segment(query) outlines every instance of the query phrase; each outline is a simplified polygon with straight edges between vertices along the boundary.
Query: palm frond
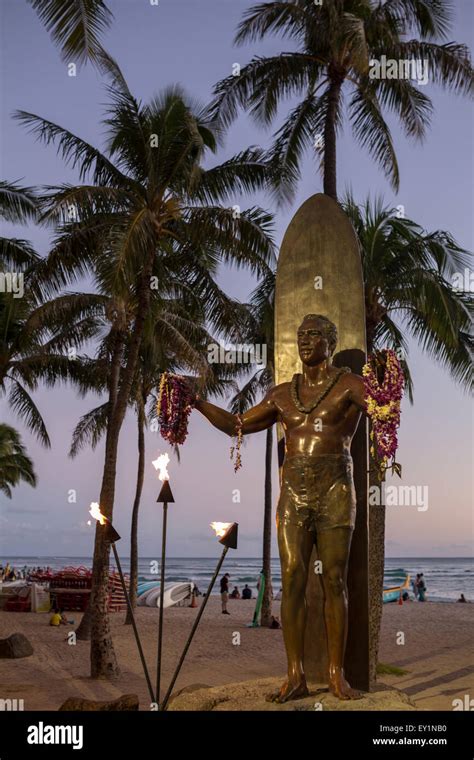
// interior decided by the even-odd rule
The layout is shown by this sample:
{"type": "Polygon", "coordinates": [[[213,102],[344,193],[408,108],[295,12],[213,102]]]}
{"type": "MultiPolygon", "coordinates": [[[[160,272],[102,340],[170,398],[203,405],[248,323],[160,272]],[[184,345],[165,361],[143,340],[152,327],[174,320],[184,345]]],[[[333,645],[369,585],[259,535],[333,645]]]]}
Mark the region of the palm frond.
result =
{"type": "Polygon", "coordinates": [[[17,413],[27,427],[38,439],[46,448],[50,448],[51,445],[44,421],[32,398],[19,382],[12,379],[11,384],[8,401],[13,411],[17,413]]]}
{"type": "Polygon", "coordinates": [[[37,199],[34,189],[29,187],[23,187],[17,184],[1,180],[0,183],[0,217],[8,222],[17,223],[23,223],[36,218],[37,214],[37,199]]]}
{"type": "Polygon", "coordinates": [[[75,458],[81,450],[88,446],[94,450],[107,429],[109,405],[107,402],[91,410],[81,417],[73,432],[71,445],[68,457],[75,458]]]}
{"type": "Polygon", "coordinates": [[[54,43],[59,47],[64,61],[82,63],[88,60],[97,61],[98,56],[102,50],[101,37],[112,22],[113,15],[103,0],[27,0],[36,12],[46,29],[50,34],[54,43]]]}
{"type": "Polygon", "coordinates": [[[380,165],[386,176],[390,181],[394,190],[398,190],[400,178],[398,164],[389,128],[383,117],[374,91],[368,88],[364,90],[359,89],[354,92],[349,107],[351,114],[353,131],[356,138],[363,147],[367,148],[369,152],[380,165]]]}

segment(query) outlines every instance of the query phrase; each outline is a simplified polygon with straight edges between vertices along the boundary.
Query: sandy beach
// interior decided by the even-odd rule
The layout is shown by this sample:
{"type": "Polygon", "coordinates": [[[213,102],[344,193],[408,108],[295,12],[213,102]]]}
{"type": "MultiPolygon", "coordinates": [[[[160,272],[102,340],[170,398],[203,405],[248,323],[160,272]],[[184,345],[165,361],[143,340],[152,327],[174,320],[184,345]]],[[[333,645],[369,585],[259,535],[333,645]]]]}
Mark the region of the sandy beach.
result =
{"type": "MultiPolygon", "coordinates": [[[[105,700],[114,699],[125,693],[138,693],[141,709],[148,710],[150,704],[131,627],[123,625],[124,613],[111,614],[112,631],[122,675],[115,681],[94,681],[89,678],[89,645],[86,641],[70,645],[66,641],[67,632],[75,628],[81,618],[81,613],[67,613],[75,622],[74,626],[55,628],[48,625],[49,615],[44,614],[0,612],[0,638],[22,631],[34,646],[34,654],[28,658],[15,660],[0,660],[1,698],[24,699],[24,710],[56,710],[69,697],[105,700]]],[[[452,700],[474,692],[473,626],[474,604],[406,603],[402,606],[394,604],[384,606],[380,661],[407,671],[404,676],[382,675],[379,681],[404,691],[420,709],[453,710],[452,700]],[[405,633],[405,644],[397,644],[400,632],[405,633]]],[[[285,655],[281,630],[246,628],[253,614],[254,602],[234,601],[229,604],[230,616],[221,615],[219,598],[211,598],[194,640],[175,690],[194,684],[216,686],[234,682],[285,674],[285,655]]],[[[163,673],[163,684],[167,685],[197,611],[186,607],[166,609],[163,673]]],[[[138,608],[137,619],[145,653],[154,684],[156,661],[156,638],[158,614],[156,609],[138,608]]],[[[274,614],[279,614],[279,603],[274,603],[274,614]]]]}

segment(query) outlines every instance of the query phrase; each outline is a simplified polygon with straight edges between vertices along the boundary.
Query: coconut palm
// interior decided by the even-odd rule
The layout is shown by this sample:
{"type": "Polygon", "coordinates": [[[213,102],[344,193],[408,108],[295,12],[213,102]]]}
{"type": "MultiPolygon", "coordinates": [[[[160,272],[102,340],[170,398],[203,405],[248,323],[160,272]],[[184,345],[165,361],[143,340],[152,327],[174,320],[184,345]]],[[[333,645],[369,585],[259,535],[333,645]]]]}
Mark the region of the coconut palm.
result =
{"type": "MultiPolygon", "coordinates": [[[[248,316],[245,322],[243,345],[264,346],[266,351],[266,364],[262,367],[258,367],[245,384],[232,399],[230,409],[234,414],[243,412],[255,404],[259,396],[265,395],[275,382],[274,367],[274,306],[275,272],[269,269],[251,295],[248,307],[248,316]]],[[[272,472],[273,430],[270,426],[266,433],[264,491],[263,552],[263,571],[265,582],[261,613],[261,626],[269,626],[271,622],[272,604],[271,561],[272,495],[272,472]]]]}
{"type": "Polygon", "coordinates": [[[80,370],[77,362],[71,360],[67,352],[77,350],[82,343],[94,334],[93,319],[82,314],[82,296],[62,296],[37,306],[30,285],[34,278],[34,269],[26,273],[23,287],[24,291],[22,298],[14,292],[0,293],[0,394],[7,394],[9,406],[45,447],[51,447],[45,423],[31,395],[31,391],[36,391],[40,382],[51,388],[60,381],[65,382],[74,378],[79,382],[80,370]]]}
{"type": "MultiPolygon", "coordinates": [[[[217,150],[220,126],[208,118],[205,110],[192,103],[179,87],[169,88],[146,104],[139,103],[132,95],[117,64],[105,55],[100,61],[110,78],[109,94],[110,102],[104,123],[107,133],[106,152],[101,152],[71,132],[36,115],[20,112],[16,116],[45,142],[56,142],[59,154],[74,167],[78,167],[81,181],[88,179],[88,184],[54,187],[43,199],[44,218],[58,225],[57,240],[41,272],[44,289],[63,284],[86,272],[92,274],[101,293],[132,304],[127,317],[127,340],[125,330],[116,330],[111,368],[104,468],[99,500],[103,514],[111,520],[113,512],[118,441],[134,381],[145,324],[155,286],[154,267],[158,260],[165,278],[167,272],[178,278],[177,262],[184,263],[202,286],[200,296],[207,291],[210,309],[216,298],[212,279],[220,263],[229,261],[257,272],[274,257],[270,215],[256,207],[234,214],[232,208],[221,205],[241,192],[264,187],[269,172],[260,150],[250,149],[214,168],[203,169],[203,161],[217,150]]],[[[91,673],[94,678],[118,672],[107,612],[107,578],[110,549],[97,525],[93,563],[91,673]]]]}
{"type": "MultiPolygon", "coordinates": [[[[349,193],[343,201],[343,207],[351,220],[361,245],[365,295],[367,348],[369,353],[384,347],[392,348],[401,356],[407,356],[407,338],[411,337],[439,366],[446,367],[453,379],[467,389],[472,388],[472,344],[469,334],[473,302],[471,293],[457,291],[453,286],[453,276],[468,267],[470,258],[468,252],[461,248],[448,232],[440,230],[429,233],[411,219],[399,218],[398,210],[384,205],[381,197],[358,206],[349,193]]],[[[404,370],[408,380],[408,390],[412,398],[412,386],[409,368],[405,361],[404,370]]]]}
{"type": "Polygon", "coordinates": [[[349,120],[355,138],[381,167],[395,190],[399,184],[399,170],[391,133],[384,114],[394,112],[408,138],[422,139],[430,122],[432,103],[428,95],[407,78],[372,78],[371,63],[384,57],[396,60],[427,61],[430,81],[455,93],[464,94],[471,91],[473,78],[468,49],[465,45],[446,41],[450,30],[452,13],[449,3],[444,0],[328,0],[318,4],[302,0],[280,0],[276,2],[262,2],[246,11],[235,38],[236,43],[255,42],[271,34],[279,35],[294,45],[296,49],[270,57],[255,56],[236,76],[230,76],[218,83],[215,89],[214,111],[228,124],[235,118],[239,106],[248,109],[257,120],[266,126],[274,120],[282,98],[297,97],[301,99],[276,133],[272,151],[280,197],[291,197],[298,181],[304,150],[318,147],[322,150],[324,192],[337,200],[336,167],[336,140],[345,118],[349,120]]]}
{"type": "Polygon", "coordinates": [[[49,33],[53,41],[60,49],[63,60],[67,62],[83,63],[89,60],[97,62],[103,50],[100,39],[103,33],[110,25],[113,19],[113,14],[103,0],[26,0],[33,8],[49,33]]]}
{"type": "Polygon", "coordinates": [[[21,444],[21,438],[18,432],[10,426],[0,422],[0,490],[10,499],[12,495],[12,489],[22,481],[26,482],[33,487],[36,486],[36,476],[34,470],[33,463],[26,453],[25,447],[21,444]]]}
{"type": "MultiPolygon", "coordinates": [[[[130,560],[130,601],[133,609],[136,605],[138,570],[138,519],[145,472],[145,428],[148,423],[151,430],[158,430],[157,413],[158,390],[163,372],[180,373],[193,372],[187,379],[194,385],[198,385],[201,395],[223,395],[233,383],[232,376],[242,369],[228,364],[222,365],[209,365],[207,361],[208,346],[216,341],[203,326],[207,308],[192,293],[191,303],[186,303],[186,293],[184,290],[179,299],[157,299],[147,316],[147,328],[140,349],[136,375],[132,388],[130,406],[135,409],[137,420],[137,439],[138,457],[136,486],[131,519],[130,560]]],[[[73,433],[70,456],[74,457],[88,444],[94,449],[107,429],[107,402],[91,410],[81,418],[73,433]]],[[[89,364],[88,369],[90,388],[100,393],[107,389],[108,366],[103,361],[104,351],[100,348],[98,360],[89,364]]],[[[82,638],[88,638],[88,627],[87,622],[78,629],[82,638]]],[[[234,302],[236,320],[243,310],[234,302]]],[[[230,324],[225,334],[235,335],[235,328],[230,324]]],[[[131,623],[131,616],[127,610],[126,624],[131,623]]],[[[232,304],[228,298],[227,309],[232,304]]]]}
{"type": "MultiPolygon", "coordinates": [[[[413,386],[407,359],[407,338],[411,337],[438,365],[446,368],[454,380],[467,390],[472,388],[472,341],[469,336],[473,305],[472,294],[456,292],[452,285],[452,277],[457,272],[463,272],[468,263],[468,253],[458,246],[450,234],[444,231],[426,232],[412,220],[398,218],[396,210],[384,205],[381,199],[358,206],[349,194],[344,201],[344,209],[351,219],[360,240],[365,288],[367,346],[369,354],[384,347],[391,348],[400,356],[405,375],[409,397],[413,401],[413,386]]],[[[371,679],[375,681],[382,610],[382,596],[385,553],[385,506],[380,505],[369,507],[369,530],[370,540],[369,571],[371,679]]],[[[373,461],[370,470],[370,485],[379,485],[373,461]]]]}
{"type": "MultiPolygon", "coordinates": [[[[12,182],[0,181],[0,219],[6,222],[14,224],[24,224],[35,220],[37,216],[37,198],[32,188],[21,186],[12,182]]],[[[29,242],[23,239],[4,237],[0,235],[0,268],[2,272],[21,272],[34,263],[39,257],[29,242]]]]}

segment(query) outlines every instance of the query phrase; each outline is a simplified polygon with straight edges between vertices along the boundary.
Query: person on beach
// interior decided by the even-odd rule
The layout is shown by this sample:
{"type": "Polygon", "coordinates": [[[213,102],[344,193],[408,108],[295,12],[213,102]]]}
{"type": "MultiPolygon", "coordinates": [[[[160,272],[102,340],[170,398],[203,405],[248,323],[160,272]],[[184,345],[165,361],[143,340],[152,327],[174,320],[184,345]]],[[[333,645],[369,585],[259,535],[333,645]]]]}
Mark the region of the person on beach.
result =
{"type": "Polygon", "coordinates": [[[71,621],[68,621],[65,614],[60,610],[54,607],[53,613],[50,619],[50,625],[53,626],[67,625],[71,621]]]}
{"type": "Polygon", "coordinates": [[[416,579],[412,580],[412,589],[416,600],[418,597],[418,584],[420,576],[420,574],[416,574],[416,579]]]}
{"type": "Polygon", "coordinates": [[[418,593],[418,601],[423,602],[427,601],[426,600],[426,586],[424,580],[423,574],[422,572],[419,576],[418,585],[417,583],[418,593]]]}
{"type": "Polygon", "coordinates": [[[228,587],[230,575],[227,572],[221,579],[220,583],[220,587],[222,608],[222,614],[230,614],[227,609],[227,603],[229,594],[228,593],[228,587]]]}
{"type": "Polygon", "coordinates": [[[60,626],[61,624],[61,614],[59,611],[55,610],[52,615],[50,619],[49,624],[51,626],[60,626]]]}
{"type": "Polygon", "coordinates": [[[235,599],[240,599],[241,597],[240,591],[239,590],[237,586],[236,585],[230,595],[230,598],[235,599]]]}
{"type": "Polygon", "coordinates": [[[252,599],[252,591],[249,587],[248,584],[245,584],[245,586],[242,592],[242,598],[246,600],[251,599],[252,599]]]}
{"type": "Polygon", "coordinates": [[[460,597],[457,601],[457,602],[462,603],[467,603],[467,601],[463,593],[461,593],[460,597]]]}

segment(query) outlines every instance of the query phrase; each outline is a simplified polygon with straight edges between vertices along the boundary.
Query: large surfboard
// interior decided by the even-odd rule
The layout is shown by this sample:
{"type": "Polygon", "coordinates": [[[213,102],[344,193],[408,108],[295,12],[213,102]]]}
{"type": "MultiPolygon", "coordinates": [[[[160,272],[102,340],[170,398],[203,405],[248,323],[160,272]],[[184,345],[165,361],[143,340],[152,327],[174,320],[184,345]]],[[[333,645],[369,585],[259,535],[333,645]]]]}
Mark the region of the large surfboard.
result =
{"type": "MultiPolygon", "coordinates": [[[[364,291],[358,240],[349,218],[334,200],[323,194],[316,194],[303,203],[289,224],[283,240],[278,261],[275,300],[275,368],[277,384],[291,380],[294,373],[302,371],[296,341],[297,329],[306,313],[317,313],[329,317],[338,327],[338,344],[333,361],[335,365],[348,367],[360,375],[366,354],[364,291]]],[[[345,663],[346,674],[353,687],[369,690],[369,610],[368,589],[367,426],[363,417],[353,441],[354,475],[357,497],[357,515],[350,556],[348,580],[349,606],[349,624],[345,663]]],[[[314,683],[327,683],[327,647],[323,611],[323,591],[321,577],[310,571],[306,594],[308,611],[305,641],[305,668],[308,679],[314,683]]],[[[280,429],[278,448],[280,469],[284,458],[284,440],[280,429]]],[[[317,560],[317,551],[313,550],[313,560],[317,560]]]]}

